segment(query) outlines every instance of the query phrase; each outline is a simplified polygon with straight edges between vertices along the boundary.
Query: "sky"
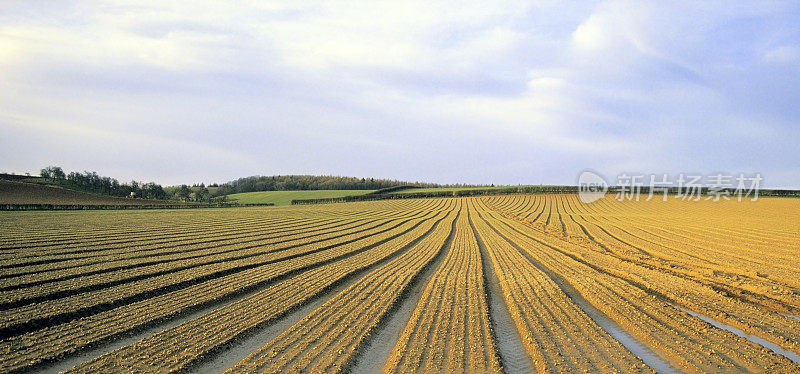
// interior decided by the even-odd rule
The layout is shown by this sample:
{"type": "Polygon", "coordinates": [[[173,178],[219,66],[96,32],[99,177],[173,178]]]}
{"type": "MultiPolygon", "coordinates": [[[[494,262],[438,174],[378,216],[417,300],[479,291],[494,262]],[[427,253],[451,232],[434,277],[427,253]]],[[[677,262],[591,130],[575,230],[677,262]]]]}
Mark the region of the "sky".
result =
{"type": "Polygon", "coordinates": [[[167,1],[0,1],[0,172],[25,173],[55,164],[69,171],[90,170],[125,181],[132,179],[166,184],[223,182],[250,175],[311,174],[385,178],[443,183],[520,184],[574,184],[582,170],[591,169],[611,179],[620,174],[653,173],[762,173],[762,187],[800,187],[800,1],[587,1],[583,2],[341,1],[167,1]]]}

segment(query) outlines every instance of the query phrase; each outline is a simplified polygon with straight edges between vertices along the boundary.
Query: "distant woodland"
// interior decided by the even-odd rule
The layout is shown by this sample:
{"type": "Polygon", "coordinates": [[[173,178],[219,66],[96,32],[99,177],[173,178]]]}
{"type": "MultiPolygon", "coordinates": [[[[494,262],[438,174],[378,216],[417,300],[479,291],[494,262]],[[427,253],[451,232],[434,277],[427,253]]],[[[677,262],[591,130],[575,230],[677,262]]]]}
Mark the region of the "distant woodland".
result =
{"type": "Polygon", "coordinates": [[[235,193],[266,191],[338,190],[381,190],[407,186],[432,188],[444,186],[431,183],[398,181],[398,180],[333,176],[291,175],[261,176],[253,176],[241,178],[226,183],[206,185],[205,184],[181,185],[165,187],[153,182],[144,183],[135,181],[127,182],[120,182],[116,179],[100,175],[94,171],[74,172],[66,172],[59,166],[50,166],[40,170],[39,178],[26,178],[28,182],[49,183],[76,190],[111,196],[127,197],[133,193],[137,198],[154,199],[166,199],[186,201],[209,201],[214,198],[235,193]]]}
{"type": "Polygon", "coordinates": [[[436,184],[416,182],[413,183],[395,180],[383,179],[334,176],[288,175],[281,176],[253,176],[238,179],[218,186],[213,195],[218,196],[236,193],[263,191],[285,191],[308,190],[375,190],[401,186],[430,187],[440,187],[436,184]]]}

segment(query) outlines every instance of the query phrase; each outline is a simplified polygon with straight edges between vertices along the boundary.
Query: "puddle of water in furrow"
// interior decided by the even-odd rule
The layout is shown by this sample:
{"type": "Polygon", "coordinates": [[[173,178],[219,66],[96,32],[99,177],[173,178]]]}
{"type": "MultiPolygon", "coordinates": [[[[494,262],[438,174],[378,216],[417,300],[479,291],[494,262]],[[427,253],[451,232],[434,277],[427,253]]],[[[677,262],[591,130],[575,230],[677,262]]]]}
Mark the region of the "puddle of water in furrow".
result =
{"type": "MultiPolygon", "coordinates": [[[[774,352],[787,358],[795,363],[800,364],[800,355],[794,352],[786,350],[775,344],[757,336],[748,334],[741,330],[735,327],[722,323],[707,316],[697,313],[696,312],[673,305],[673,307],[702,320],[716,327],[730,332],[738,336],[769,349],[774,352]]],[[[791,317],[791,314],[786,316],[791,317]]],[[[797,318],[797,316],[792,317],[797,318]]]]}
{"type": "Polygon", "coordinates": [[[490,307],[490,314],[498,348],[505,373],[514,374],[518,373],[522,374],[536,372],[535,368],[523,345],[522,339],[516,327],[510,314],[506,303],[502,296],[502,291],[497,283],[494,272],[491,268],[491,264],[488,264],[487,268],[486,277],[490,307]]]}
{"type": "MultiPolygon", "coordinates": [[[[435,231],[436,227],[447,219],[447,215],[440,218],[432,218],[440,221],[426,233],[404,246],[403,250],[381,260],[365,269],[360,270],[338,285],[331,290],[315,298],[309,303],[293,311],[255,332],[239,338],[226,349],[192,366],[188,371],[194,373],[221,373],[234,365],[269,342],[283,332],[307,316],[317,308],[321,306],[335,296],[359,281],[363,276],[387,263],[404,251],[412,248],[435,231]]],[[[378,371],[383,368],[383,361],[378,371]]]]}
{"type": "Polygon", "coordinates": [[[791,318],[795,319],[800,320],[800,316],[796,315],[788,314],[782,314],[785,316],[789,318],[791,318]]]}
{"type": "Polygon", "coordinates": [[[35,371],[39,373],[57,373],[61,372],[127,345],[132,344],[144,338],[159,332],[176,326],[186,321],[200,316],[208,312],[209,309],[204,308],[200,310],[181,317],[146,329],[130,335],[125,336],[91,349],[81,351],[79,354],[71,355],[58,361],[46,364],[35,368],[35,371]]]}
{"type": "MultiPolygon", "coordinates": [[[[659,373],[681,373],[664,359],[653,351],[646,345],[639,341],[631,335],[618,324],[594,306],[587,300],[568,282],[562,276],[543,266],[542,266],[523,249],[513,242],[509,241],[520,253],[555,282],[564,293],[585,313],[596,323],[613,338],[619,342],[632,353],[642,359],[643,362],[654,370],[659,373]]],[[[494,228],[493,229],[499,234],[501,233],[494,228]]]]}
{"type": "Polygon", "coordinates": [[[352,373],[381,373],[385,364],[389,357],[395,345],[411,316],[416,306],[420,301],[424,289],[433,273],[440,266],[442,261],[446,256],[440,256],[435,263],[426,270],[410,290],[408,296],[402,301],[400,305],[386,321],[384,326],[375,333],[370,339],[369,343],[363,348],[363,352],[357,359],[354,364],[348,371],[352,373]]]}
{"type": "Polygon", "coordinates": [[[367,343],[361,351],[354,364],[349,368],[348,373],[381,373],[395,345],[406,326],[415,308],[420,301],[424,290],[435,271],[441,266],[452,243],[455,232],[456,219],[452,223],[450,234],[434,260],[419,276],[409,290],[407,296],[400,302],[400,306],[389,316],[384,324],[374,332],[367,343]]]}
{"type": "Polygon", "coordinates": [[[681,373],[675,368],[645,345],[631,335],[619,325],[594,306],[574,289],[569,286],[564,286],[565,282],[559,282],[562,289],[576,304],[582,310],[604,330],[632,353],[640,358],[650,367],[659,373],[681,373]]]}
{"type": "Polygon", "coordinates": [[[219,373],[223,372],[263,346],[308,315],[327,301],[359,280],[361,276],[355,276],[312,301],[294,310],[274,321],[255,333],[249,334],[236,340],[225,349],[217,353],[211,358],[192,367],[189,371],[193,373],[219,373]]]}
{"type": "Polygon", "coordinates": [[[524,347],[522,339],[510,314],[505,300],[502,296],[502,291],[499,285],[499,281],[495,273],[484,243],[477,233],[472,222],[470,221],[471,228],[475,234],[481,253],[485,281],[487,285],[487,289],[491,321],[504,371],[509,374],[526,373],[532,373],[536,371],[533,363],[524,347]]]}

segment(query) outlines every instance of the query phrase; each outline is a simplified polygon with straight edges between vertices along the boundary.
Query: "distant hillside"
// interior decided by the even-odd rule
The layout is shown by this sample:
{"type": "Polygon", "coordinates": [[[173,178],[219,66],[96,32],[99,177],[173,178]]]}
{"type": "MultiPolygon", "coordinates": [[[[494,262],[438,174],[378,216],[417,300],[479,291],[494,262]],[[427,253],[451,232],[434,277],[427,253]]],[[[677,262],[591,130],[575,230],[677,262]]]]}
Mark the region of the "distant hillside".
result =
{"type": "Polygon", "coordinates": [[[7,180],[0,180],[0,204],[41,204],[64,205],[157,205],[166,204],[175,205],[176,202],[159,200],[131,199],[100,195],[68,189],[56,186],[7,180]]]}
{"type": "Polygon", "coordinates": [[[416,182],[413,183],[386,179],[364,178],[333,176],[289,175],[281,176],[254,176],[242,178],[220,185],[213,193],[214,197],[239,193],[265,191],[295,191],[318,190],[377,190],[400,186],[431,187],[440,187],[436,184],[416,182]]]}

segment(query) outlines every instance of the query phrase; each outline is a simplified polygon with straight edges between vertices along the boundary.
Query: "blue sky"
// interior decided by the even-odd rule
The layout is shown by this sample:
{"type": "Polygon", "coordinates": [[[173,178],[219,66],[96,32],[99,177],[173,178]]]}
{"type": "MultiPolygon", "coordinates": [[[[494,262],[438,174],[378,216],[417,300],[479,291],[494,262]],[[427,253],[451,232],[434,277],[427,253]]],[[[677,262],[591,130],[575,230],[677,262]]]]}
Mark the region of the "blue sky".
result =
{"type": "Polygon", "coordinates": [[[0,13],[0,171],[20,173],[58,164],[68,170],[91,170],[123,180],[154,181],[165,184],[227,181],[241,176],[297,173],[379,177],[447,183],[574,184],[580,171],[589,168],[611,177],[623,173],[762,173],[765,187],[800,187],[800,3],[793,1],[716,2],[604,1],[574,2],[282,2],[139,2],[111,1],[74,2],[2,1],[0,13]]]}

